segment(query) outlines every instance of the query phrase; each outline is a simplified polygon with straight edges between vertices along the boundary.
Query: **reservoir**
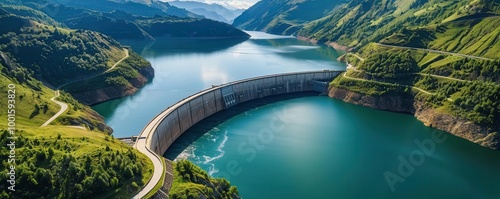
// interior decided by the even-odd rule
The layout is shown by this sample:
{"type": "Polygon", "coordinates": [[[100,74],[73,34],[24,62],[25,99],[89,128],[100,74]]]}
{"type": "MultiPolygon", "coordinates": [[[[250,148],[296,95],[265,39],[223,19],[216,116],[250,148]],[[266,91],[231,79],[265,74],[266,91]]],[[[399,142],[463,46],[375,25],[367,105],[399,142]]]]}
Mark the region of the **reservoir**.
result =
{"type": "Polygon", "coordinates": [[[150,62],[155,70],[155,76],[153,80],[134,95],[101,103],[92,107],[105,118],[106,123],[114,129],[113,136],[118,138],[138,135],[147,123],[164,109],[182,99],[211,86],[247,78],[279,73],[324,70],[322,69],[345,70],[345,64],[337,61],[339,52],[329,47],[316,45],[290,37],[271,35],[259,32],[247,32],[253,35],[251,39],[244,41],[236,39],[217,40],[205,39],[159,39],[153,42],[120,41],[123,45],[127,45],[150,62]]]}
{"type": "MultiPolygon", "coordinates": [[[[500,153],[432,128],[427,127],[410,115],[376,110],[350,104],[323,96],[309,96],[271,103],[256,107],[250,103],[245,104],[251,108],[247,111],[244,104],[237,108],[244,110],[222,123],[214,118],[203,121],[186,132],[171,146],[165,155],[168,159],[187,158],[216,177],[224,177],[237,186],[242,197],[252,199],[269,198],[278,199],[327,198],[436,198],[498,198],[500,191],[500,153]]],[[[213,116],[224,117],[224,113],[213,116]]]]}
{"type": "MultiPolygon", "coordinates": [[[[186,158],[194,162],[215,177],[227,177],[238,189],[244,199],[277,198],[483,198],[496,198],[500,193],[500,153],[427,127],[410,115],[375,110],[346,103],[315,94],[306,96],[292,96],[284,100],[266,99],[239,105],[205,120],[189,130],[172,145],[165,155],[169,159],[186,158]]],[[[166,39],[150,42],[120,41],[132,48],[152,63],[156,74],[155,79],[134,95],[103,103],[92,107],[106,118],[106,122],[115,130],[114,137],[136,136],[153,117],[172,104],[192,94],[215,85],[251,77],[278,73],[329,69],[336,70],[345,68],[345,64],[336,61],[339,52],[325,46],[319,46],[287,37],[275,36],[257,32],[249,32],[254,38],[249,40],[210,40],[166,39]]]]}

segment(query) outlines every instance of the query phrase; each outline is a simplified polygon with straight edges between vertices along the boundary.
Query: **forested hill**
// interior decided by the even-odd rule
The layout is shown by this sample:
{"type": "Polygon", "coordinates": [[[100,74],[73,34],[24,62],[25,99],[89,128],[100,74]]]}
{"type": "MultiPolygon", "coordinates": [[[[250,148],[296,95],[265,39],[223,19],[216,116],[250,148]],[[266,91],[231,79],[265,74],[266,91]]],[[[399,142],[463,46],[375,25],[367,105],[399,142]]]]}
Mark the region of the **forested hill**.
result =
{"type": "MultiPolygon", "coordinates": [[[[120,9],[114,10],[112,8],[94,10],[93,6],[88,6],[84,7],[71,4],[64,4],[48,3],[44,4],[29,2],[15,4],[15,6],[4,4],[3,8],[8,11],[14,13],[21,13],[22,10],[24,15],[37,20],[41,19],[52,24],[57,24],[74,29],[83,29],[97,31],[113,37],[115,39],[145,39],[154,40],[155,37],[164,37],[168,36],[175,37],[193,37],[216,38],[233,37],[248,38],[249,35],[238,29],[224,23],[202,18],[184,18],[173,15],[145,15],[134,14],[135,12],[130,12],[126,9],[120,9]]],[[[138,5],[144,6],[142,3],[138,5]]]]}
{"type": "MultiPolygon", "coordinates": [[[[15,143],[15,149],[1,146],[0,154],[3,158],[0,167],[0,171],[5,174],[10,173],[15,175],[0,175],[0,198],[129,198],[135,193],[150,179],[153,168],[151,162],[142,154],[111,136],[112,129],[104,123],[104,118],[87,106],[83,105],[66,92],[60,91],[57,100],[66,104],[68,108],[47,126],[40,127],[63,108],[54,102],[55,92],[42,84],[41,81],[56,87],[79,78],[86,78],[105,72],[128,54],[134,58],[126,59],[125,64],[133,63],[134,67],[121,67],[120,63],[115,68],[126,68],[129,74],[137,74],[143,65],[135,64],[145,62],[146,67],[150,67],[148,62],[123,48],[118,42],[101,33],[85,30],[69,29],[40,11],[27,7],[1,4],[0,13],[0,88],[5,91],[1,96],[0,106],[5,108],[0,110],[0,114],[6,116],[8,112],[15,119],[14,134],[6,129],[13,129],[4,122],[0,123],[0,142],[5,143],[15,143]],[[7,183],[15,177],[15,182],[7,183]]],[[[121,76],[117,75],[112,80],[120,80],[121,76]]],[[[107,82],[100,82],[102,87],[107,82]]]]}
{"type": "Polygon", "coordinates": [[[322,19],[310,23],[298,33],[302,36],[310,37],[323,42],[337,42],[345,45],[359,47],[363,46],[370,42],[381,42],[389,44],[404,45],[416,47],[427,47],[435,49],[493,58],[500,58],[500,42],[494,42],[500,33],[500,23],[498,23],[500,12],[500,0],[479,0],[475,1],[465,0],[432,0],[426,1],[414,0],[410,1],[402,0],[383,1],[365,0],[352,0],[348,4],[322,19]]]}
{"type": "MultiPolygon", "coordinates": [[[[38,4],[53,3],[67,6],[72,7],[83,8],[103,12],[110,12],[115,10],[119,10],[130,13],[135,15],[148,16],[153,16],[157,15],[164,16],[173,16],[185,18],[186,17],[195,17],[202,18],[202,16],[194,14],[184,9],[182,9],[172,6],[166,2],[155,0],[141,1],[119,0],[52,0],[37,0],[31,2],[38,4]]],[[[49,10],[52,12],[56,12],[59,10],[49,10]]],[[[17,0],[10,0],[15,1],[17,0]]]]}
{"type": "Polygon", "coordinates": [[[301,1],[291,0],[262,0],[243,12],[243,13],[234,20],[233,25],[236,27],[248,30],[264,31],[270,33],[277,34],[290,35],[295,33],[302,28],[304,24],[310,21],[321,18],[328,14],[343,2],[347,0],[305,0],[301,1]]]}
{"type": "Polygon", "coordinates": [[[298,1],[291,0],[269,1],[263,0],[251,7],[234,21],[234,25],[249,30],[260,30],[277,34],[294,34],[322,42],[336,42],[346,46],[359,48],[371,42],[376,42],[396,45],[427,48],[491,58],[500,58],[500,44],[496,41],[500,33],[499,17],[500,13],[500,0],[389,0],[385,1],[373,0],[324,1],[320,0],[298,1]],[[306,5],[314,5],[322,2],[325,6],[308,6],[306,10],[300,10],[306,5]],[[335,4],[324,4],[324,2],[338,2],[335,4]],[[311,16],[309,18],[300,17],[303,15],[311,16]]]}
{"type": "MultiPolygon", "coordinates": [[[[347,0],[326,12],[321,8],[311,9],[307,12],[324,13],[303,23],[296,32],[299,37],[322,43],[335,43],[354,49],[341,58],[349,63],[348,71],[331,82],[330,97],[379,109],[410,113],[426,124],[493,149],[500,149],[500,52],[500,0],[347,0]]],[[[310,2],[293,0],[271,1],[264,0],[249,9],[234,23],[252,30],[262,30],[273,33],[290,34],[290,32],[274,31],[280,27],[280,22],[301,16],[292,12],[300,7],[291,5],[310,2]],[[264,26],[257,26],[262,20],[266,22],[264,26]]],[[[309,3],[318,3],[323,1],[317,0],[309,3]]]]}
{"type": "Polygon", "coordinates": [[[29,74],[56,87],[65,83],[73,79],[93,75],[104,71],[111,67],[111,65],[125,55],[122,48],[119,43],[107,36],[99,33],[85,30],[74,30],[58,27],[36,22],[24,17],[3,12],[0,16],[0,23],[10,25],[0,27],[0,50],[4,56],[3,59],[9,69],[13,71],[18,71],[17,75],[25,76],[29,74]],[[16,62],[7,61],[5,60],[12,60],[16,62]]]}

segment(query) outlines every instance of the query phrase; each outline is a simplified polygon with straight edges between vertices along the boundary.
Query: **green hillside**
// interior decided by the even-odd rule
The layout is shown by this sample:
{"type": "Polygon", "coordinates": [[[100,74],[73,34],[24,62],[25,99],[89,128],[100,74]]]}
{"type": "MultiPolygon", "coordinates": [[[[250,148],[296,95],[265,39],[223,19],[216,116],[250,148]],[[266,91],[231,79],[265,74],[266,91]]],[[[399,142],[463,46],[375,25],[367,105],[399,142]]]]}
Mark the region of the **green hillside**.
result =
{"type": "Polygon", "coordinates": [[[304,0],[300,1],[294,0],[263,0],[258,2],[244,12],[234,20],[233,25],[236,27],[248,30],[264,31],[270,33],[288,35],[295,34],[298,30],[302,28],[304,24],[310,21],[321,18],[329,13],[343,2],[347,2],[344,0],[304,0]]]}
{"type": "MultiPolygon", "coordinates": [[[[152,164],[145,156],[109,135],[111,129],[105,125],[102,117],[88,107],[81,104],[68,95],[64,95],[57,100],[69,102],[70,108],[52,125],[44,127],[39,126],[59,111],[60,107],[50,100],[54,95],[52,91],[30,76],[23,79],[12,77],[7,68],[0,64],[1,71],[0,78],[0,88],[5,91],[10,89],[15,90],[15,107],[11,108],[15,111],[15,134],[10,135],[6,121],[0,124],[0,139],[2,143],[8,143],[15,142],[15,193],[8,190],[9,183],[0,183],[1,198],[83,198],[87,197],[98,198],[106,198],[112,195],[116,198],[127,198],[136,191],[150,178],[152,171],[152,164]],[[69,125],[84,125],[86,130],[69,126],[69,125]],[[79,120],[86,122],[81,124],[72,123],[79,120]],[[13,135],[17,138],[7,138],[13,135]]],[[[8,158],[3,158],[0,170],[4,173],[10,172],[10,165],[8,158]]],[[[0,107],[8,107],[7,93],[2,91],[0,107]]],[[[0,154],[4,157],[8,157],[11,152],[8,147],[1,147],[0,154]]],[[[0,180],[6,182],[10,175],[1,175],[0,180]]],[[[0,110],[0,115],[7,115],[7,108],[0,110]]]]}
{"type": "Polygon", "coordinates": [[[215,179],[208,175],[208,173],[192,163],[187,160],[181,160],[174,163],[174,181],[170,193],[171,199],[182,199],[187,198],[191,199],[200,198],[209,198],[232,199],[240,199],[237,188],[231,185],[226,179],[220,178],[215,179]]]}
{"type": "Polygon", "coordinates": [[[361,47],[371,42],[378,42],[402,46],[420,47],[492,58],[500,58],[498,42],[494,42],[499,32],[498,16],[500,12],[500,6],[499,1],[477,0],[473,1],[465,0],[457,0],[401,1],[397,0],[387,1],[381,1],[353,0],[340,9],[321,19],[309,23],[300,31],[299,35],[313,38],[322,42],[336,42],[346,46],[361,47]]]}
{"type": "MultiPolygon", "coordinates": [[[[0,106],[7,108],[0,110],[1,115],[12,114],[11,118],[15,118],[15,124],[6,122],[0,124],[0,141],[4,143],[15,143],[15,149],[10,150],[9,146],[0,148],[0,155],[10,158],[2,159],[0,171],[9,175],[1,175],[0,180],[7,182],[1,184],[0,198],[129,198],[138,192],[149,180],[153,172],[153,165],[146,156],[110,135],[113,130],[104,123],[104,118],[84,104],[92,104],[134,93],[155,75],[150,63],[137,54],[132,49],[123,47],[109,36],[86,29],[70,29],[75,26],[99,30],[111,33],[118,38],[139,37],[150,39],[154,36],[239,37],[248,37],[248,35],[228,25],[204,19],[184,19],[168,16],[138,16],[120,11],[106,13],[54,4],[42,4],[38,1],[25,1],[9,0],[0,4],[0,23],[9,25],[0,27],[0,88],[4,90],[0,96],[0,106]],[[63,108],[52,100],[57,93],[61,93],[56,99],[69,107],[46,127],[45,123],[63,108]],[[113,25],[123,26],[121,30],[113,25]],[[200,29],[208,29],[195,34],[200,29]],[[6,92],[12,90],[13,94],[6,92]]],[[[219,179],[214,180],[200,170],[190,170],[192,165],[185,170],[174,167],[183,174],[178,174],[176,183],[188,185],[187,189],[177,188],[178,192],[175,197],[192,196],[183,192],[191,187],[191,183],[206,183],[198,178],[201,174],[208,183],[200,193],[207,198],[222,196],[239,199],[236,188],[229,185],[227,181],[219,179]],[[194,178],[183,179],[187,175],[192,175],[194,178]],[[210,187],[217,187],[207,193],[210,187]]]]}
{"type": "MultiPolygon", "coordinates": [[[[355,69],[349,69],[346,74],[338,77],[331,83],[332,87],[341,88],[370,96],[399,96],[422,104],[426,107],[433,108],[436,112],[443,113],[458,118],[465,119],[483,128],[480,133],[486,135],[486,141],[481,139],[482,145],[498,149],[500,145],[500,135],[496,132],[500,132],[500,60],[487,60],[463,57],[462,55],[452,55],[429,52],[425,50],[405,49],[372,43],[360,49],[359,56],[365,59],[361,60],[348,54],[347,59],[354,65],[355,69]]],[[[437,122],[451,122],[438,120],[437,122]]]]}
{"type": "Polygon", "coordinates": [[[500,57],[500,45],[497,41],[500,32],[499,28],[500,0],[386,0],[382,1],[374,0],[327,1],[315,0],[297,1],[291,0],[269,1],[263,0],[251,7],[235,20],[234,25],[245,29],[266,31],[270,33],[287,35],[297,32],[297,35],[315,40],[321,43],[335,42],[345,46],[360,48],[371,42],[376,42],[394,45],[427,48],[495,59],[500,57]]]}
{"type": "MultiPolygon", "coordinates": [[[[184,9],[182,9],[172,6],[166,2],[161,1],[157,0],[143,1],[117,0],[70,0],[72,1],[64,0],[44,0],[40,1],[30,1],[36,3],[34,4],[54,3],[72,7],[79,7],[83,8],[97,11],[102,12],[111,12],[115,10],[118,10],[136,15],[145,16],[153,16],[157,15],[162,16],[172,16],[184,18],[201,18],[201,16],[192,13],[184,9]]],[[[50,10],[54,12],[59,10],[50,10]]]]}
{"type": "MultiPolygon", "coordinates": [[[[24,17],[11,14],[2,14],[0,17],[0,23],[5,24],[10,24],[10,26],[2,26],[0,29],[0,50],[8,56],[16,60],[16,62],[24,67],[36,78],[56,87],[76,78],[84,78],[104,71],[125,55],[119,43],[113,40],[108,36],[95,32],[84,30],[72,30],[36,22],[24,17]]],[[[6,65],[10,69],[16,69],[17,65],[6,65]]]]}
{"type": "MultiPolygon", "coordinates": [[[[9,112],[14,123],[1,122],[0,127],[0,140],[4,143],[15,143],[15,149],[1,147],[0,154],[4,157],[0,169],[4,173],[15,172],[15,183],[1,183],[1,198],[110,198],[128,198],[135,193],[148,181],[152,174],[152,164],[147,157],[111,136],[112,129],[104,123],[104,118],[87,106],[83,105],[68,94],[62,91],[57,100],[68,104],[68,109],[47,126],[40,127],[62,108],[50,99],[55,96],[55,92],[44,85],[59,86],[76,80],[94,76],[109,69],[127,54],[120,44],[103,34],[86,30],[72,30],[60,26],[52,20],[45,21],[47,16],[28,7],[7,6],[2,4],[0,11],[0,23],[9,25],[0,27],[0,86],[2,90],[0,106],[5,108],[0,113],[6,117],[9,112]],[[9,12],[16,9],[15,14],[9,12]],[[9,157],[15,151],[15,156],[9,157]]],[[[129,73],[139,72],[137,62],[146,62],[143,58],[134,55],[122,65],[135,64],[129,68],[129,73]]],[[[14,175],[1,175],[0,180],[6,182],[14,175]]]]}
{"type": "Polygon", "coordinates": [[[67,6],[60,4],[45,4],[25,3],[34,9],[43,12],[67,27],[74,29],[83,29],[97,31],[113,37],[115,39],[141,39],[154,40],[155,37],[208,37],[212,38],[235,37],[247,38],[250,36],[240,30],[221,22],[206,19],[196,18],[180,18],[176,16],[164,15],[134,15],[134,13],[127,10],[113,10],[108,12],[108,10],[96,9],[92,7],[85,8],[79,7],[72,7],[73,3],[67,6]],[[50,12],[53,10],[57,10],[57,12],[50,12]]]}
{"type": "Polygon", "coordinates": [[[183,19],[161,18],[153,18],[151,19],[137,20],[136,22],[147,32],[156,37],[190,37],[213,38],[249,38],[250,36],[246,33],[227,24],[215,21],[208,19],[183,19]]]}
{"type": "MultiPolygon", "coordinates": [[[[341,58],[349,63],[347,72],[333,81],[331,85],[332,97],[355,103],[381,109],[407,112],[413,114],[425,123],[494,149],[500,148],[500,102],[500,79],[500,0],[351,0],[342,3],[320,17],[305,22],[296,35],[310,40],[329,44],[335,42],[332,46],[343,45],[353,50],[341,58]],[[403,107],[387,107],[384,103],[389,99],[398,101],[403,107]],[[378,104],[350,96],[364,96],[375,101],[382,100],[378,104]]],[[[299,14],[289,15],[294,8],[284,6],[304,1],[286,0],[288,1],[262,1],[249,9],[245,18],[237,22],[243,26],[251,25],[258,21],[266,21],[266,24],[282,14],[286,14],[286,18],[299,18],[299,14]],[[259,12],[250,11],[259,8],[259,12]]],[[[287,34],[282,32],[273,32],[264,26],[257,28],[272,33],[287,34]]]]}

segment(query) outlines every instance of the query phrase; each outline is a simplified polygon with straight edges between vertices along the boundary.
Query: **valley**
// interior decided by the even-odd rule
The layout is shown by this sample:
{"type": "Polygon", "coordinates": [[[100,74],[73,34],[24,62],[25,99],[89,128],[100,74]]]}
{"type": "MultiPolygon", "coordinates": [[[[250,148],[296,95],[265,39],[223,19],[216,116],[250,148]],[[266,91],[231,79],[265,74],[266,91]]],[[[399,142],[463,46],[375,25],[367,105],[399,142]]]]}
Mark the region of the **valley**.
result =
{"type": "Polygon", "coordinates": [[[2,114],[8,120],[0,123],[1,161],[0,170],[8,174],[0,176],[0,198],[327,198],[331,197],[350,198],[495,198],[498,194],[500,129],[500,0],[287,0],[233,1],[216,4],[212,1],[108,0],[5,0],[0,3],[0,81],[2,114]],[[266,96],[280,89],[289,91],[310,88],[299,75],[273,81],[275,85],[254,86],[238,94],[223,86],[227,83],[260,76],[306,73],[312,71],[336,71],[336,78],[315,82],[313,86],[324,85],[323,93],[298,93],[288,96],[265,97],[239,104],[247,95],[266,96]],[[220,87],[220,92],[190,102],[175,114],[184,118],[164,123],[159,114],[197,92],[220,87]],[[139,135],[151,122],[161,121],[152,135],[139,135]],[[211,103],[220,103],[224,110],[212,115],[211,103]],[[131,143],[127,144],[116,138],[127,138],[131,143]],[[204,111],[192,112],[200,105],[204,111]],[[401,171],[401,167],[412,168],[407,172],[401,171]]]}

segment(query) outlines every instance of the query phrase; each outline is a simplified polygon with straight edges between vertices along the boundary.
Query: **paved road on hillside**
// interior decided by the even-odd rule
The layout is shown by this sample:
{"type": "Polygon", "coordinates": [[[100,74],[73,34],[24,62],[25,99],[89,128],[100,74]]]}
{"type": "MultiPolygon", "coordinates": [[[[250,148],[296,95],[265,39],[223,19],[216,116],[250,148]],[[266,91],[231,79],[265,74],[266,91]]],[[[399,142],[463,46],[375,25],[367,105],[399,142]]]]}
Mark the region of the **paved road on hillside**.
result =
{"type": "Polygon", "coordinates": [[[465,82],[473,82],[469,80],[465,80],[449,77],[443,76],[430,74],[422,73],[413,73],[416,74],[424,76],[430,76],[438,78],[442,78],[456,81],[465,82]]]}
{"type": "Polygon", "coordinates": [[[421,48],[409,47],[399,46],[391,45],[376,43],[377,45],[381,46],[397,48],[406,49],[416,50],[420,50],[437,53],[442,54],[444,54],[458,56],[474,59],[490,60],[490,61],[494,59],[491,59],[477,56],[462,54],[458,53],[454,53],[450,52],[442,51],[430,49],[421,48]]]}
{"type": "MultiPolygon", "coordinates": [[[[409,88],[413,88],[418,90],[429,95],[435,95],[435,93],[432,93],[428,91],[422,89],[414,86],[404,85],[396,85],[399,86],[409,88]]],[[[380,82],[372,80],[368,80],[359,78],[357,78],[346,76],[347,72],[344,72],[343,75],[344,78],[360,81],[366,81],[373,82],[384,83],[386,82],[380,82]]],[[[446,99],[451,102],[453,101],[453,99],[449,98],[446,99]]],[[[386,83],[388,84],[390,84],[391,83],[386,83]]]]}
{"type": "Polygon", "coordinates": [[[159,156],[154,152],[149,150],[147,147],[149,144],[147,143],[148,139],[147,138],[154,133],[154,131],[159,123],[171,112],[168,111],[164,111],[157,116],[152,120],[151,120],[141,132],[134,146],[139,151],[144,154],[152,161],[154,169],[152,177],[142,189],[142,190],[133,197],[133,199],[140,199],[147,195],[159,182],[160,184],[161,177],[164,171],[164,166],[161,161],[159,156]]]}
{"type": "Polygon", "coordinates": [[[68,109],[68,105],[65,103],[56,100],[54,99],[60,96],[59,90],[58,90],[53,92],[55,92],[55,96],[50,100],[52,101],[59,105],[61,108],[58,112],[43,124],[40,126],[42,127],[46,126],[56,119],[58,117],[68,109]]]}
{"type": "Polygon", "coordinates": [[[366,59],[362,58],[356,54],[352,53],[347,53],[350,55],[352,55],[358,58],[359,60],[363,61],[366,59]]]}
{"type": "Polygon", "coordinates": [[[124,57],[117,62],[110,68],[103,73],[105,73],[111,71],[113,69],[124,60],[129,57],[129,53],[128,49],[124,48],[123,50],[124,50],[126,54],[125,57],[124,57]]]}
{"type": "MultiPolygon", "coordinates": [[[[55,100],[55,98],[59,97],[60,95],[59,88],[60,88],[68,84],[80,81],[91,78],[104,73],[108,72],[113,69],[124,60],[129,57],[129,53],[128,49],[124,48],[126,55],[112,66],[112,67],[102,73],[94,75],[90,77],[84,78],[86,79],[75,80],[71,82],[68,82],[58,87],[56,91],[55,92],[55,96],[50,100],[61,106],[61,108],[58,113],[57,113],[43,124],[40,126],[42,127],[46,126],[56,119],[58,117],[67,110],[68,106],[66,103],[55,100]]],[[[70,126],[74,128],[79,128],[85,130],[86,130],[85,127],[75,126],[70,126]]]]}
{"type": "Polygon", "coordinates": [[[56,88],[59,89],[69,84],[81,81],[95,77],[102,74],[110,71],[116,67],[118,65],[124,60],[129,57],[129,53],[128,49],[125,48],[123,49],[126,54],[125,56],[113,65],[112,66],[112,67],[101,73],[96,74],[82,79],[78,79],[67,82],[62,85],[60,85],[60,86],[56,88]]]}

